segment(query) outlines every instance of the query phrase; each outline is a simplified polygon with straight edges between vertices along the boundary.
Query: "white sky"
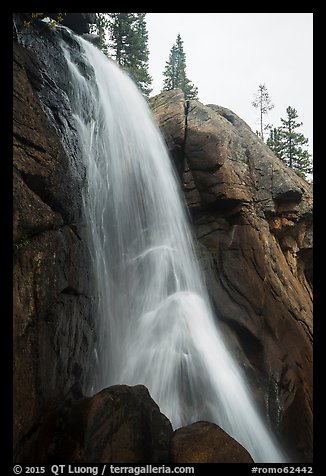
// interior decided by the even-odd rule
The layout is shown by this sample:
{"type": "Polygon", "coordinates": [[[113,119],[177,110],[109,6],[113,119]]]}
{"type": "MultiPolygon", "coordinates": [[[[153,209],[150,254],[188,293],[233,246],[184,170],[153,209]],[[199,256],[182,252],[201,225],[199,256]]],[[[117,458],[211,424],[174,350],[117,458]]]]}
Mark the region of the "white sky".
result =
{"type": "Polygon", "coordinates": [[[160,93],[163,85],[163,72],[172,46],[175,42],[178,32],[181,36],[186,57],[187,76],[198,88],[199,100],[205,104],[216,104],[230,109],[244,120],[254,131],[259,128],[259,113],[251,104],[259,84],[266,84],[270,96],[275,106],[265,117],[265,121],[279,127],[281,118],[286,118],[286,109],[289,105],[297,110],[299,122],[303,122],[303,126],[297,131],[303,133],[309,140],[309,150],[312,154],[313,136],[313,13],[147,13],[146,17],[149,39],[148,45],[150,50],[149,71],[153,79],[153,90],[152,95],[160,93]]]}

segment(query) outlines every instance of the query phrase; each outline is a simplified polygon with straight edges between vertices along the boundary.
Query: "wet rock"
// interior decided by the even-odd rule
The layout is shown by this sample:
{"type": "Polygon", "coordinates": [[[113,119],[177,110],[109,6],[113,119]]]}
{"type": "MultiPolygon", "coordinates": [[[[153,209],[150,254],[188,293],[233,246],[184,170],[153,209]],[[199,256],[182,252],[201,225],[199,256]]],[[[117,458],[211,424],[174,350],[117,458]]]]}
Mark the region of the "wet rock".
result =
{"type": "MultiPolygon", "coordinates": [[[[151,101],[154,114],[164,136],[166,128],[166,118],[171,118],[168,127],[168,136],[173,138],[173,125],[174,111],[179,110],[175,135],[185,138],[184,143],[179,143],[180,150],[184,150],[184,168],[181,180],[187,205],[191,213],[194,232],[198,238],[197,252],[218,322],[233,353],[247,375],[257,404],[270,418],[275,431],[280,437],[286,449],[296,461],[310,462],[312,457],[312,191],[311,185],[282,163],[236,114],[228,109],[214,105],[205,106],[197,101],[189,101],[185,114],[185,133],[180,132],[181,116],[184,100],[178,92],[163,93],[151,101]]],[[[167,141],[167,145],[173,151],[174,141],[167,141]]]]}
{"type": "MultiPolygon", "coordinates": [[[[89,268],[87,250],[80,235],[81,221],[81,193],[83,170],[76,172],[59,139],[55,129],[50,125],[36,94],[44,87],[44,80],[35,56],[14,42],[13,161],[14,168],[13,231],[14,247],[13,266],[13,356],[14,457],[16,462],[28,459],[33,452],[40,430],[54,408],[60,406],[65,397],[76,384],[83,388],[88,380],[90,350],[94,345],[94,325],[91,318],[92,304],[90,298],[88,272],[80,274],[79,270],[89,268]]],[[[40,455],[35,454],[35,461],[39,461],[40,455]]]]}

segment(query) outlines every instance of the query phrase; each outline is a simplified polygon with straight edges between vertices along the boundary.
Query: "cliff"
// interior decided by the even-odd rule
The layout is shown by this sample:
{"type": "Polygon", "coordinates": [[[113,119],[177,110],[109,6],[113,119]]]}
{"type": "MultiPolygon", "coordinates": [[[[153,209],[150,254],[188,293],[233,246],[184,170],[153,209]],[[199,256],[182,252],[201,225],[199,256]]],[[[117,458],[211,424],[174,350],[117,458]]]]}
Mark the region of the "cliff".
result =
{"type": "Polygon", "coordinates": [[[216,105],[204,105],[196,101],[185,101],[181,91],[168,91],[151,99],[151,106],[176,166],[192,221],[193,229],[198,241],[197,250],[216,315],[234,353],[247,376],[262,411],[268,413],[272,426],[296,461],[307,461],[311,459],[312,447],[312,187],[274,156],[270,150],[251,130],[248,125],[230,110],[216,105]]]}
{"type": "MultiPolygon", "coordinates": [[[[14,462],[34,463],[53,461],[158,462],[177,462],[190,457],[187,447],[198,440],[204,450],[191,456],[198,462],[250,461],[249,455],[215,425],[202,423],[173,435],[171,426],[143,387],[118,386],[107,389],[92,397],[86,397],[90,375],[95,365],[93,351],[97,336],[94,314],[88,250],[83,231],[81,191],[86,179],[84,167],[81,162],[69,103],[64,93],[65,69],[58,61],[59,49],[50,30],[36,36],[32,48],[27,49],[14,42],[13,128],[14,230],[13,280],[14,302],[13,328],[14,332],[14,462]],[[37,59],[33,52],[43,42],[48,42],[49,58],[45,58],[41,48],[37,59]],[[99,446],[92,445],[94,438],[100,442],[99,446]]],[[[229,110],[215,106],[205,106],[194,100],[187,104],[179,91],[172,91],[153,98],[152,106],[178,171],[195,233],[198,239],[197,250],[218,321],[223,328],[233,351],[247,375],[258,403],[269,414],[272,425],[288,446],[295,461],[311,461],[312,414],[311,401],[312,321],[312,271],[311,267],[312,239],[312,199],[310,186],[278,161],[242,120],[229,110]]]]}
{"type": "Polygon", "coordinates": [[[88,276],[81,269],[87,269],[87,250],[77,231],[81,218],[81,185],[84,173],[81,163],[78,172],[73,169],[54,128],[50,126],[33,89],[41,89],[43,80],[35,57],[25,49],[14,43],[13,86],[13,235],[14,245],[13,268],[13,286],[14,306],[13,325],[14,339],[13,343],[14,433],[14,457],[17,461],[24,457],[21,451],[28,451],[37,436],[40,427],[47,415],[56,410],[73,390],[79,392],[86,385],[94,339],[88,276]]]}

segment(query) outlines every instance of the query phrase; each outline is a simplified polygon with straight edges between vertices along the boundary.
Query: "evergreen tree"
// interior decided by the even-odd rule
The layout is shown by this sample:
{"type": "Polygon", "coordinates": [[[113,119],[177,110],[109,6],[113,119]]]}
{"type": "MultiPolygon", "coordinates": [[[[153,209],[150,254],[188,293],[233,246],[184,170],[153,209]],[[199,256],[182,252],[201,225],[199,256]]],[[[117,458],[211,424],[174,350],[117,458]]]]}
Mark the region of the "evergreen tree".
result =
{"type": "Polygon", "coordinates": [[[109,13],[109,30],[110,38],[109,45],[113,57],[119,65],[127,69],[131,67],[132,60],[131,59],[132,43],[135,42],[134,26],[136,19],[134,13],[109,13]]]}
{"type": "Polygon", "coordinates": [[[256,108],[258,108],[260,113],[260,136],[263,141],[264,139],[264,132],[263,132],[265,128],[263,122],[263,115],[267,114],[269,110],[271,110],[274,106],[271,101],[267,88],[265,84],[260,84],[257,92],[254,98],[254,101],[252,101],[252,105],[256,108]]]}
{"type": "Polygon", "coordinates": [[[135,82],[143,94],[148,97],[151,90],[150,86],[152,79],[148,71],[149,50],[148,47],[148,36],[145,18],[146,13],[110,13],[109,27],[110,35],[109,47],[110,47],[114,58],[120,66],[127,71],[130,76],[135,82]]]}
{"type": "Polygon", "coordinates": [[[151,90],[150,86],[152,79],[148,71],[149,50],[148,47],[148,35],[145,18],[146,13],[107,13],[109,14],[98,13],[96,19],[96,24],[95,31],[99,37],[99,45],[103,52],[114,59],[129,75],[134,81],[145,96],[148,97],[151,90]]]}
{"type": "Polygon", "coordinates": [[[296,122],[298,115],[296,109],[289,106],[286,110],[287,114],[287,119],[281,119],[282,124],[278,129],[273,129],[267,142],[267,144],[276,155],[279,158],[290,167],[294,169],[297,174],[305,178],[307,173],[312,173],[312,163],[310,157],[312,156],[303,148],[308,145],[308,140],[302,133],[295,131],[304,124],[301,122],[296,122]]]}
{"type": "Polygon", "coordinates": [[[106,36],[106,32],[108,31],[109,25],[107,14],[101,13],[96,13],[95,25],[91,25],[90,29],[90,33],[95,33],[98,37],[98,45],[97,45],[107,56],[108,54],[108,46],[106,36]]]}
{"type": "Polygon", "coordinates": [[[282,138],[282,133],[280,129],[281,128],[274,128],[270,130],[270,135],[267,140],[266,143],[276,156],[283,161],[285,161],[284,148],[284,144],[282,138]]]}
{"type": "Polygon", "coordinates": [[[148,97],[152,89],[150,86],[152,82],[152,79],[148,71],[149,52],[148,43],[148,35],[145,17],[146,13],[137,13],[133,31],[133,37],[131,41],[131,48],[127,54],[129,58],[129,65],[128,70],[130,75],[145,96],[148,97]]]}
{"type": "Polygon", "coordinates": [[[198,90],[193,84],[187,77],[186,72],[186,56],[183,49],[183,42],[181,38],[180,34],[178,34],[175,44],[171,48],[168,61],[166,62],[166,66],[163,75],[165,77],[163,86],[163,90],[170,90],[174,89],[179,88],[183,91],[187,100],[192,99],[198,99],[198,90]]]}
{"type": "Polygon", "coordinates": [[[301,122],[296,122],[298,115],[296,109],[288,106],[286,110],[287,114],[287,119],[281,119],[282,124],[280,128],[283,139],[285,160],[287,164],[301,175],[305,176],[306,173],[312,173],[312,166],[309,152],[302,147],[308,145],[308,139],[301,133],[295,131],[304,124],[301,122]]]}

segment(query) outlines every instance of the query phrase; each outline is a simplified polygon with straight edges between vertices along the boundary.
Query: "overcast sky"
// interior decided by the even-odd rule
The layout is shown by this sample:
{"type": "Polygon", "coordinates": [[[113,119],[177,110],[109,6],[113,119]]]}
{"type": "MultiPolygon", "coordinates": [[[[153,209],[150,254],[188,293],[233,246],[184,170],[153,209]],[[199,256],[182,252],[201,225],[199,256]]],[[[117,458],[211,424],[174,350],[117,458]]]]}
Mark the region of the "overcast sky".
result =
{"type": "Polygon", "coordinates": [[[299,130],[309,139],[309,149],[312,154],[313,128],[313,13],[148,13],[146,17],[148,30],[150,55],[149,68],[153,81],[154,90],[152,94],[159,94],[163,85],[163,72],[172,46],[175,42],[178,33],[180,33],[186,55],[187,76],[198,88],[199,100],[205,104],[216,104],[230,109],[246,121],[253,130],[259,129],[259,113],[251,104],[254,95],[258,90],[258,85],[265,83],[275,107],[265,117],[265,121],[272,124],[276,127],[280,125],[280,118],[286,118],[286,108],[290,106],[295,108],[303,125],[299,130]]]}

